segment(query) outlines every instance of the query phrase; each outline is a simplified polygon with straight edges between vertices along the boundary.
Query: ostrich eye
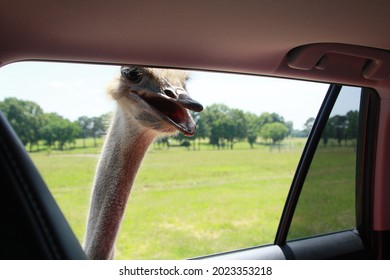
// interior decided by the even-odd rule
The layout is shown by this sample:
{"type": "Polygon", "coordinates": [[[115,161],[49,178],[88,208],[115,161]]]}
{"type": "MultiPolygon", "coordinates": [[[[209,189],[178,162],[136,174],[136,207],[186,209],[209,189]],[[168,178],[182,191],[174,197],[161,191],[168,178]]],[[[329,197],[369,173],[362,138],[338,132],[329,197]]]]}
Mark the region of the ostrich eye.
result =
{"type": "Polygon", "coordinates": [[[138,83],[140,82],[142,78],[142,74],[143,74],[141,70],[137,68],[124,67],[121,71],[123,77],[124,77],[130,81],[130,82],[134,83],[138,83]]]}

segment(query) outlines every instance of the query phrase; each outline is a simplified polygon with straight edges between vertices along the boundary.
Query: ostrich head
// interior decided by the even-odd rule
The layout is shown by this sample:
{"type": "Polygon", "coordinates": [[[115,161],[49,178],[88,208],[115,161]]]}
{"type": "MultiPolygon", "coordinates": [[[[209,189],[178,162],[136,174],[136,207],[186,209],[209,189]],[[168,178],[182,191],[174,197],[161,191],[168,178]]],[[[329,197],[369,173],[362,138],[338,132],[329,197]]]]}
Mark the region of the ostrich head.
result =
{"type": "Polygon", "coordinates": [[[121,66],[121,75],[109,89],[109,93],[117,102],[127,117],[131,120],[133,125],[135,123],[142,127],[160,134],[171,134],[179,131],[188,136],[194,135],[196,130],[195,124],[188,110],[199,112],[203,110],[202,105],[196,101],[190,98],[186,90],[186,83],[188,79],[188,73],[184,71],[174,70],[148,68],[136,66],[121,66]]]}

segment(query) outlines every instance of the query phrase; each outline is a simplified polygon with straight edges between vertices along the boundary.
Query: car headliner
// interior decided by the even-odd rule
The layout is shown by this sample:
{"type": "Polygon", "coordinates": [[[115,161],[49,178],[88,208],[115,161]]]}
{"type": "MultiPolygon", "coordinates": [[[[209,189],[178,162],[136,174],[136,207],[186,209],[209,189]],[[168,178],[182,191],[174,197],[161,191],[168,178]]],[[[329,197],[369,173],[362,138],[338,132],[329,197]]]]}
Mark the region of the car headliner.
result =
{"type": "MultiPolygon", "coordinates": [[[[390,2],[377,0],[371,1],[258,1],[210,1],[206,0],[186,1],[177,0],[171,1],[104,1],[100,0],[68,1],[64,0],[8,1],[1,0],[0,19],[0,37],[2,41],[0,51],[0,63],[5,64],[15,61],[35,59],[111,63],[124,63],[191,68],[277,75],[279,67],[288,52],[298,46],[315,43],[341,43],[390,50],[390,2]]],[[[291,73],[291,76],[299,77],[301,73],[291,73]]]]}
{"type": "MultiPolygon", "coordinates": [[[[376,164],[375,217],[374,228],[378,230],[390,229],[390,206],[386,206],[390,193],[390,175],[386,167],[390,165],[388,144],[390,140],[390,81],[390,61],[389,57],[390,43],[390,0],[355,1],[339,0],[317,1],[298,0],[294,1],[256,0],[237,1],[219,0],[164,1],[154,0],[137,1],[121,0],[114,1],[90,0],[78,1],[60,0],[10,1],[0,0],[0,66],[23,60],[46,60],[120,64],[132,64],[226,71],[288,77],[374,87],[382,97],[376,164]],[[306,63],[306,56],[291,56],[291,50],[300,46],[327,42],[326,60],[321,56],[316,58],[320,64],[307,69],[291,64],[291,60],[306,63]],[[383,74],[379,80],[365,77],[374,64],[383,74]],[[348,52],[349,44],[362,47],[352,47],[352,54],[348,52]],[[385,215],[382,207],[388,207],[385,215]]],[[[315,52],[324,45],[314,45],[315,52]]]]}

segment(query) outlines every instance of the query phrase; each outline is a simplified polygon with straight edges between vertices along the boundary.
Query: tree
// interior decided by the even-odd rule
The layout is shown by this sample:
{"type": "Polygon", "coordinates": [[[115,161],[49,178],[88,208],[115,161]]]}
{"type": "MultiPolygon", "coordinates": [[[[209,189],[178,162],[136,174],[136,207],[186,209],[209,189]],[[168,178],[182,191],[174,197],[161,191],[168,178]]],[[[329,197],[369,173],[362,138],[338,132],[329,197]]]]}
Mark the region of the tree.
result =
{"type": "Polygon", "coordinates": [[[227,113],[230,109],[226,105],[220,104],[213,104],[213,105],[206,107],[202,113],[202,117],[205,121],[209,127],[210,131],[209,138],[210,144],[215,146],[219,149],[221,145],[221,139],[224,139],[225,131],[227,127],[226,123],[228,122],[227,117],[227,113]]]}
{"type": "Polygon", "coordinates": [[[58,131],[61,126],[60,123],[62,121],[62,117],[55,113],[45,113],[44,115],[45,125],[40,129],[40,133],[42,138],[45,142],[45,143],[48,147],[52,147],[54,145],[58,138],[58,131]]]}
{"type": "Polygon", "coordinates": [[[341,144],[342,140],[347,138],[347,134],[348,120],[346,116],[336,115],[329,119],[329,124],[332,129],[331,130],[331,137],[337,139],[339,147],[341,144]]]}
{"type": "Polygon", "coordinates": [[[336,115],[330,118],[329,119],[324,130],[322,134],[322,138],[325,146],[327,144],[329,137],[337,140],[339,146],[341,146],[343,139],[347,145],[347,140],[356,139],[358,131],[358,118],[359,114],[358,111],[350,111],[345,115],[336,115]]]}
{"type": "Polygon", "coordinates": [[[85,140],[88,136],[89,135],[89,131],[91,124],[91,120],[89,117],[85,116],[82,116],[77,119],[77,123],[79,124],[81,133],[80,132],[80,136],[83,140],[83,145],[84,149],[86,147],[85,140]]]}
{"type": "Polygon", "coordinates": [[[358,111],[349,111],[347,114],[347,121],[348,125],[347,130],[347,139],[355,139],[357,138],[358,128],[358,121],[359,115],[358,111]]]}
{"type": "Polygon", "coordinates": [[[29,150],[32,150],[33,145],[37,145],[40,137],[39,130],[43,123],[43,111],[41,107],[36,103],[31,101],[20,100],[16,98],[7,98],[2,102],[0,102],[0,109],[4,114],[10,123],[24,145],[29,145],[29,150]]]}
{"type": "Polygon", "coordinates": [[[288,129],[286,125],[282,123],[276,122],[272,123],[268,123],[263,126],[260,131],[260,136],[267,140],[268,139],[272,139],[273,144],[275,144],[278,142],[282,141],[286,136],[288,132],[288,129]]]}
{"type": "Polygon", "coordinates": [[[236,139],[243,139],[246,137],[247,133],[247,121],[245,115],[243,111],[239,109],[230,109],[227,113],[227,125],[224,136],[230,144],[230,148],[233,149],[234,141],[236,139]]]}
{"type": "Polygon", "coordinates": [[[93,124],[91,130],[91,135],[94,139],[94,144],[95,148],[97,146],[96,139],[98,137],[102,137],[100,136],[104,135],[106,128],[105,121],[102,116],[99,117],[93,117],[91,123],[93,124]]]}
{"type": "Polygon", "coordinates": [[[315,121],[315,118],[312,117],[310,118],[305,122],[303,131],[305,132],[306,136],[308,136],[310,132],[311,131],[315,121]]]}
{"type": "Polygon", "coordinates": [[[233,149],[235,139],[242,139],[246,137],[247,133],[247,127],[245,115],[243,111],[238,109],[232,109],[227,106],[223,104],[214,104],[205,108],[202,114],[202,117],[209,127],[209,134],[210,144],[217,146],[219,150],[221,145],[225,145],[225,140],[227,141],[230,148],[233,149]]]}
{"type": "Polygon", "coordinates": [[[264,126],[265,124],[272,123],[284,123],[284,118],[276,113],[272,113],[264,112],[260,115],[259,119],[260,127],[264,126]]]}
{"type": "Polygon", "coordinates": [[[98,117],[91,117],[83,116],[78,118],[76,122],[77,122],[80,127],[80,133],[79,137],[83,138],[83,145],[85,148],[85,138],[90,137],[94,138],[94,144],[95,148],[97,146],[96,142],[96,138],[101,136],[105,134],[107,124],[109,123],[110,115],[109,113],[102,115],[98,117]]]}
{"type": "Polygon", "coordinates": [[[286,137],[291,135],[292,134],[294,129],[293,126],[293,122],[289,121],[288,121],[284,123],[286,125],[287,129],[286,137]]]}
{"type": "Polygon", "coordinates": [[[46,124],[41,128],[41,134],[43,139],[49,147],[53,146],[56,142],[58,145],[58,149],[63,150],[66,143],[70,144],[74,142],[78,135],[80,135],[81,128],[77,122],[72,122],[66,119],[55,113],[50,113],[45,115],[46,124]]]}
{"type": "Polygon", "coordinates": [[[256,142],[258,134],[260,130],[260,118],[255,114],[247,112],[245,115],[246,120],[247,124],[247,140],[251,148],[253,149],[254,145],[256,142]]]}
{"type": "Polygon", "coordinates": [[[195,151],[195,140],[198,139],[198,149],[200,149],[200,139],[204,139],[210,136],[210,128],[203,114],[196,112],[190,111],[192,112],[190,112],[196,124],[197,130],[196,129],[196,134],[192,137],[190,137],[194,140],[194,144],[193,148],[195,151]]]}

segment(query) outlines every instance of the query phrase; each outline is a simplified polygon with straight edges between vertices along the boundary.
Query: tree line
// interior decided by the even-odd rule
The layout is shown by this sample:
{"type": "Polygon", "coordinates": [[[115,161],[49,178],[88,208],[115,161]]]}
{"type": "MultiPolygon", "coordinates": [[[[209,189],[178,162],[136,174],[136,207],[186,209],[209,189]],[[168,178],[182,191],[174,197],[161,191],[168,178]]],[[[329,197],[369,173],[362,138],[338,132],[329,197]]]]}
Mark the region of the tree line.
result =
{"type": "Polygon", "coordinates": [[[36,102],[25,100],[20,100],[16,98],[5,98],[0,104],[0,111],[4,114],[24,145],[31,151],[34,146],[39,150],[42,143],[47,147],[62,150],[67,146],[73,146],[77,138],[83,138],[92,137],[97,138],[104,134],[107,120],[109,117],[107,113],[99,117],[81,117],[76,121],[71,121],[63,117],[56,113],[45,113],[41,107],[36,102]]]}
{"type": "MultiPolygon", "coordinates": [[[[249,112],[245,112],[241,109],[231,108],[223,104],[214,104],[205,108],[204,112],[198,113],[193,113],[193,117],[197,124],[198,129],[193,139],[208,139],[209,143],[219,149],[223,148],[234,149],[234,142],[246,140],[252,149],[260,136],[265,142],[270,142],[274,144],[281,142],[286,137],[293,133],[293,123],[288,121],[286,122],[282,116],[276,113],[271,113],[265,112],[259,115],[249,112]]],[[[185,142],[187,141],[184,137],[179,135],[178,138],[185,142]]]]}
{"type": "MultiPolygon", "coordinates": [[[[344,143],[345,146],[348,145],[348,141],[357,139],[358,134],[359,112],[356,110],[350,110],[344,115],[334,115],[329,117],[322,133],[321,138],[323,146],[328,146],[329,140],[333,139],[339,147],[344,143]]],[[[315,120],[314,118],[309,118],[306,122],[304,131],[308,133],[310,132],[314,124],[315,120]]],[[[357,143],[353,142],[351,143],[354,145],[357,143]]]]}
{"type": "MultiPolygon", "coordinates": [[[[214,104],[207,107],[200,113],[191,113],[198,127],[196,135],[190,139],[180,134],[173,137],[183,146],[191,145],[189,140],[200,141],[202,138],[217,149],[233,149],[236,142],[246,140],[252,149],[260,137],[264,143],[275,144],[279,143],[288,136],[301,137],[306,137],[309,133],[314,122],[314,118],[309,118],[305,124],[303,130],[293,130],[293,122],[287,121],[279,114],[264,112],[259,115],[234,108],[229,107],[223,104],[214,104]]],[[[110,118],[110,113],[95,117],[80,116],[76,121],[71,121],[55,113],[45,113],[41,107],[35,102],[13,98],[6,98],[0,104],[0,109],[10,122],[23,144],[31,151],[34,146],[39,150],[42,143],[49,148],[62,150],[66,147],[71,147],[77,139],[84,139],[84,148],[86,138],[94,138],[95,140],[105,134],[110,118]]],[[[330,119],[323,135],[323,141],[326,146],[329,139],[337,139],[340,145],[342,140],[350,139],[356,134],[358,113],[352,111],[343,116],[335,116],[330,119]]],[[[170,139],[160,139],[159,142],[169,144],[170,139]]]]}

